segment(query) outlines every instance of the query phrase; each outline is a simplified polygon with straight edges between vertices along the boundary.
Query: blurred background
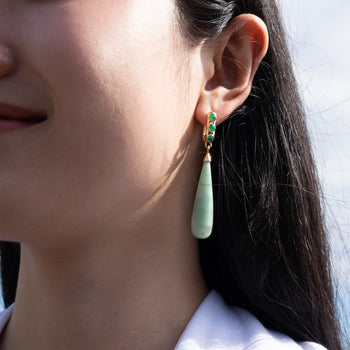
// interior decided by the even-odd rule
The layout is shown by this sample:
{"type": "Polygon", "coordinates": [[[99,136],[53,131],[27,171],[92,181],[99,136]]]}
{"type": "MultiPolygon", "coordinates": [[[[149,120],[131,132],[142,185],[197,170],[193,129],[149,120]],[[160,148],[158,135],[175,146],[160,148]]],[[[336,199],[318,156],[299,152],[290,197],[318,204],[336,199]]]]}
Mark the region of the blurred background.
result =
{"type": "MultiPolygon", "coordinates": [[[[280,4],[285,23],[295,71],[306,107],[309,127],[320,178],[324,193],[327,230],[331,241],[332,253],[333,273],[337,288],[337,303],[342,325],[344,330],[350,329],[350,317],[346,317],[350,312],[350,208],[350,53],[350,22],[348,18],[350,14],[350,0],[281,0],[280,4]]],[[[0,311],[3,307],[2,301],[0,297],[0,311]]]]}
{"type": "Polygon", "coordinates": [[[350,279],[350,138],[350,36],[350,0],[280,0],[280,4],[286,27],[296,75],[306,107],[308,122],[320,179],[324,194],[327,229],[331,242],[333,271],[337,292],[337,305],[343,329],[350,335],[350,316],[350,279]]]}

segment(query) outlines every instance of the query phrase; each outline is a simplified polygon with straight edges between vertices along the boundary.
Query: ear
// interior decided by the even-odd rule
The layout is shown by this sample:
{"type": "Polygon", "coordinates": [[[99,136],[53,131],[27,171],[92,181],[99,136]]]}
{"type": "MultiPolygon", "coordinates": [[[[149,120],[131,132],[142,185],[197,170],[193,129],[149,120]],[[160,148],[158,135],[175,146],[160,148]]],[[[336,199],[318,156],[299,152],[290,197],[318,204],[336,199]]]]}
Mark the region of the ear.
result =
{"type": "Polygon", "coordinates": [[[197,104],[195,114],[196,119],[204,125],[206,122],[207,113],[211,111],[216,112],[217,116],[217,125],[223,121],[246,100],[250,93],[253,79],[261,61],[267,52],[268,44],[268,33],[265,23],[257,16],[250,14],[244,14],[238,16],[229,22],[218,38],[211,43],[204,45],[201,51],[204,76],[203,86],[197,104]]]}

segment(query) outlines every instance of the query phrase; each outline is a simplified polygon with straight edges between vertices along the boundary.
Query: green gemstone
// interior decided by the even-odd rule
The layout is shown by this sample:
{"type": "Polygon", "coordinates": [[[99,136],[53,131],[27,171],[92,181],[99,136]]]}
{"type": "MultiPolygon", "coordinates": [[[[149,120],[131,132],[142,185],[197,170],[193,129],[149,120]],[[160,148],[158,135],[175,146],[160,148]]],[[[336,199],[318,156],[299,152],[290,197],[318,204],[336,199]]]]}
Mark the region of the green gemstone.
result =
{"type": "Polygon", "coordinates": [[[216,115],[212,113],[210,115],[210,120],[215,121],[216,119],[216,115]]]}
{"type": "Polygon", "coordinates": [[[213,142],[214,138],[213,136],[208,136],[207,141],[209,142],[213,142]]]}
{"type": "Polygon", "coordinates": [[[211,131],[215,131],[216,129],[215,125],[211,124],[209,126],[209,130],[211,131]]]}
{"type": "Polygon", "coordinates": [[[213,205],[213,193],[212,184],[211,167],[210,162],[204,162],[203,165],[196,194],[193,210],[192,216],[191,225],[192,232],[195,237],[199,239],[204,239],[209,237],[212,231],[213,223],[214,210],[213,205]]]}

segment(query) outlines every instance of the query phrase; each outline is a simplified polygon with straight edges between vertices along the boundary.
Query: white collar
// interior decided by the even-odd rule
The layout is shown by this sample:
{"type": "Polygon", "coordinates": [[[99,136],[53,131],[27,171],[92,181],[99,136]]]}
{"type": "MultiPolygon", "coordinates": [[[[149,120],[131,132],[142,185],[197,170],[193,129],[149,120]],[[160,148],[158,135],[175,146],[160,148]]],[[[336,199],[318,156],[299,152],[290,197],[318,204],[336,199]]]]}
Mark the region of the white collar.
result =
{"type": "Polygon", "coordinates": [[[14,303],[11,304],[11,305],[0,313],[0,333],[2,332],[5,327],[11,316],[13,311],[14,303]]]}
{"type": "Polygon", "coordinates": [[[317,344],[309,342],[297,343],[285,335],[265,328],[251,313],[243,309],[236,307],[230,307],[224,302],[222,298],[216,291],[212,290],[203,301],[191,319],[177,343],[174,350],[261,350],[325,350],[325,348],[317,344]]]}

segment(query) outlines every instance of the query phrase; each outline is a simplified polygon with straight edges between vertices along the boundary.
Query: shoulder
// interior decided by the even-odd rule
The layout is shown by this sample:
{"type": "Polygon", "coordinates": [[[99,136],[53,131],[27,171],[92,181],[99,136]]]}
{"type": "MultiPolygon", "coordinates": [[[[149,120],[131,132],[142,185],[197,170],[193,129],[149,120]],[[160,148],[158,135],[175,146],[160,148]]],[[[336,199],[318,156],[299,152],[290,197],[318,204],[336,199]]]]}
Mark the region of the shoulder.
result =
{"type": "Polygon", "coordinates": [[[215,291],[211,291],[196,311],[179,340],[174,350],[262,350],[266,349],[273,350],[326,350],[323,346],[315,343],[309,342],[298,343],[285,335],[265,328],[256,317],[246,310],[236,307],[231,307],[227,306],[219,294],[215,291]]]}
{"type": "Polygon", "coordinates": [[[0,313],[0,333],[2,332],[10,318],[11,317],[14,305],[15,304],[11,304],[10,306],[1,312],[0,313]]]}

